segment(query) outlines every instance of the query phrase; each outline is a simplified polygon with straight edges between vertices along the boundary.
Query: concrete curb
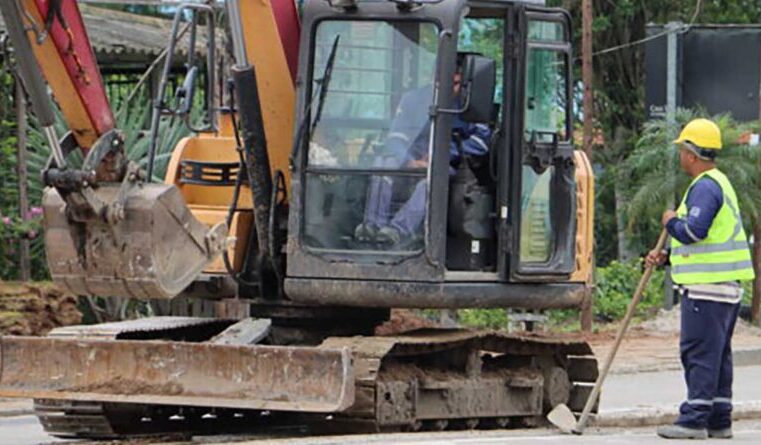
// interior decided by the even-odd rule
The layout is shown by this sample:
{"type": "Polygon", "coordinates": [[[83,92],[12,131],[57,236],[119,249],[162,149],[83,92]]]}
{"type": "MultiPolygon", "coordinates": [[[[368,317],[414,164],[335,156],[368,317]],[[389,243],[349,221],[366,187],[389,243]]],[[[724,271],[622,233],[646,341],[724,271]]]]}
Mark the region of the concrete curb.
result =
{"type": "Polygon", "coordinates": [[[33,414],[33,405],[31,400],[17,399],[0,399],[0,418],[7,417],[21,416],[33,414]]]}
{"type": "MultiPolygon", "coordinates": [[[[616,366],[615,362],[609,374],[629,374],[668,371],[681,370],[682,366],[678,355],[675,355],[674,360],[665,362],[641,365],[622,365],[616,366]]],[[[735,367],[742,366],[756,366],[761,365],[761,348],[743,348],[733,350],[733,363],[735,367]]]]}
{"type": "MultiPolygon", "coordinates": [[[[626,428],[654,426],[673,423],[679,412],[679,406],[669,406],[667,407],[650,407],[635,409],[618,410],[600,413],[595,418],[591,420],[590,424],[599,427],[615,427],[626,428]]],[[[732,416],[734,420],[761,419],[761,401],[734,402],[732,416]]]]}
{"type": "Polygon", "coordinates": [[[9,417],[23,416],[30,415],[34,414],[34,410],[31,408],[19,408],[5,409],[2,407],[0,407],[0,418],[9,417]]]}

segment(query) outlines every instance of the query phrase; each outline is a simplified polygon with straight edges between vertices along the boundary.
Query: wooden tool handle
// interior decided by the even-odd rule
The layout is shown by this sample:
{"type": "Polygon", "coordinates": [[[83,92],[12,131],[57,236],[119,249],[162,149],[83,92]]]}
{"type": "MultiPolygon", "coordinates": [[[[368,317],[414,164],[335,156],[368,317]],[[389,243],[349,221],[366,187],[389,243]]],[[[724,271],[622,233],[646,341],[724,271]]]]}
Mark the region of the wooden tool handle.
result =
{"type": "MultiPolygon", "coordinates": [[[[647,265],[637,287],[633,297],[628,306],[627,311],[619,329],[613,346],[609,353],[603,368],[596,381],[593,389],[586,403],[581,415],[573,432],[577,434],[581,434],[585,427],[592,409],[599,395],[603,383],[606,377],[628,327],[633,316],[634,312],[651,277],[654,267],[653,265],[647,265]]],[[[667,231],[663,229],[655,247],[656,252],[663,250],[668,235],[667,231]]]]}

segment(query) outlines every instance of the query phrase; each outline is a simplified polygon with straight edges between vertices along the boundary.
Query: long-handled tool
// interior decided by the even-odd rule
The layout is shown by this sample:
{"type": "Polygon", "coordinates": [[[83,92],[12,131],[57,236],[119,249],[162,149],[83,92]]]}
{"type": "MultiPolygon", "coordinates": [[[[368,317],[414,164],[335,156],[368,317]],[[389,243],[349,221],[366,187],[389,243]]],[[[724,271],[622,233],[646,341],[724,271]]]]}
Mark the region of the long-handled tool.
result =
{"type": "MultiPolygon", "coordinates": [[[[613,346],[587,400],[581,415],[577,422],[575,417],[567,405],[563,404],[558,405],[547,415],[547,419],[565,433],[582,434],[586,426],[590,413],[598,398],[603,383],[606,377],[635,311],[654,269],[654,265],[648,265],[645,269],[634,295],[628,306],[627,311],[619,329],[613,346]]],[[[663,250],[667,236],[665,228],[661,233],[655,248],[656,252],[663,250]]]]}

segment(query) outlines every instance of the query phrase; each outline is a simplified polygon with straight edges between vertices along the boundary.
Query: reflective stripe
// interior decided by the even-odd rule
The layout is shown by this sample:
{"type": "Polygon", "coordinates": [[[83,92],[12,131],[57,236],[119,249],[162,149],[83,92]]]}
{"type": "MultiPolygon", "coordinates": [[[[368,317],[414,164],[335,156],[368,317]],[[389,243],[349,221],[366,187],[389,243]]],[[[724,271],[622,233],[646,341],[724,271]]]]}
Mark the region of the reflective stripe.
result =
{"type": "Polygon", "coordinates": [[[736,283],[730,282],[731,283],[711,284],[698,284],[684,285],[683,288],[689,291],[689,296],[692,298],[707,297],[717,297],[725,300],[730,299],[738,299],[742,297],[742,289],[736,283]]]}
{"type": "Polygon", "coordinates": [[[691,400],[687,400],[687,403],[691,405],[698,405],[709,406],[713,405],[714,402],[712,400],[698,399],[695,399],[691,400]]]}
{"type": "Polygon", "coordinates": [[[692,284],[683,286],[691,290],[711,292],[722,293],[729,294],[727,293],[736,294],[740,290],[741,286],[736,282],[729,281],[731,282],[716,283],[704,284],[692,284]]]}
{"type": "Polygon", "coordinates": [[[731,398],[717,397],[715,398],[714,399],[714,403],[722,403],[731,404],[732,402],[731,398]]]}
{"type": "Polygon", "coordinates": [[[488,152],[489,149],[485,142],[479,137],[474,135],[469,138],[469,139],[473,140],[479,145],[486,151],[488,152]]]}
{"type": "Polygon", "coordinates": [[[390,132],[388,136],[389,140],[391,138],[397,138],[402,140],[406,142],[410,142],[410,138],[405,134],[400,132],[390,132]]]}
{"type": "Polygon", "coordinates": [[[688,235],[693,241],[698,242],[702,241],[702,239],[698,237],[690,230],[689,225],[685,222],[684,224],[685,230],[688,235]]]}
{"type": "Polygon", "coordinates": [[[681,264],[672,266],[672,273],[676,274],[681,273],[700,273],[723,272],[727,272],[752,268],[752,260],[744,260],[742,261],[727,263],[718,263],[714,264],[710,263],[700,264],[681,264]]]}
{"type": "Polygon", "coordinates": [[[736,223],[733,233],[730,237],[730,239],[735,239],[740,233],[742,229],[742,220],[738,210],[735,205],[733,201],[728,197],[726,193],[724,193],[724,200],[725,202],[732,212],[737,222],[736,223]]]}
{"type": "Polygon", "coordinates": [[[738,299],[742,297],[739,293],[731,294],[701,291],[694,291],[690,289],[687,289],[689,293],[688,294],[690,298],[709,297],[713,297],[730,300],[731,299],[738,299]]]}
{"type": "Polygon", "coordinates": [[[747,241],[733,241],[735,240],[717,244],[701,245],[683,245],[672,248],[672,254],[677,255],[684,255],[708,253],[715,253],[745,249],[749,248],[747,241]]]}

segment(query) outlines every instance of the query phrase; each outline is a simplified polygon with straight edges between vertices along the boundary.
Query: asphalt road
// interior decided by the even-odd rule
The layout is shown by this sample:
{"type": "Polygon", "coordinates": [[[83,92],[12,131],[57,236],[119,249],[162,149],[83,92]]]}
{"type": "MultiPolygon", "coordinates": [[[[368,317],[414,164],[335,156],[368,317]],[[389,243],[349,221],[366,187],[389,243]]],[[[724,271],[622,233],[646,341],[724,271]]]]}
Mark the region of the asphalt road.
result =
{"type": "MultiPolygon", "coordinates": [[[[246,445],[432,445],[540,445],[548,444],[579,445],[626,445],[689,444],[694,445],[695,441],[666,441],[657,437],[652,428],[626,430],[590,428],[584,436],[567,436],[550,429],[427,433],[364,435],[349,436],[266,438],[221,437],[196,438],[191,442],[140,441],[140,445],[156,444],[171,445],[227,444],[246,445]]],[[[57,440],[44,434],[35,417],[31,416],[0,418],[0,445],[14,445],[73,444],[79,445],[94,444],[91,442],[67,441],[57,440]]],[[[758,445],[761,441],[761,421],[743,421],[735,423],[735,437],[730,443],[736,445],[758,445]]],[[[710,440],[702,443],[728,444],[727,440],[710,440]]],[[[124,445],[134,445],[136,442],[124,442],[124,445]]],[[[108,442],[109,445],[118,445],[118,442],[108,442]]]]}
{"type": "Polygon", "coordinates": [[[42,428],[35,416],[27,415],[28,416],[8,417],[0,417],[0,445],[34,445],[46,443],[62,442],[47,435],[42,428]]]}

